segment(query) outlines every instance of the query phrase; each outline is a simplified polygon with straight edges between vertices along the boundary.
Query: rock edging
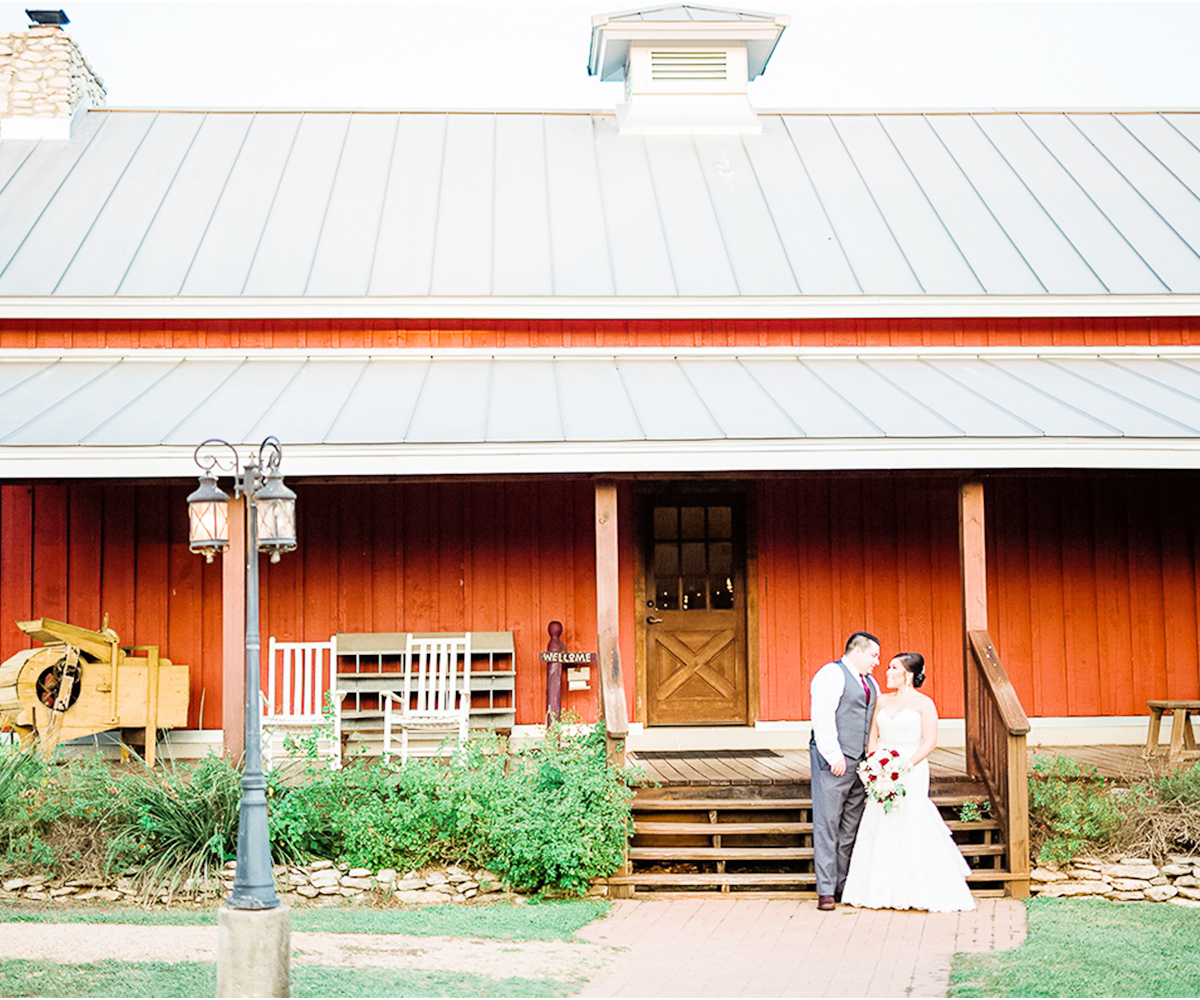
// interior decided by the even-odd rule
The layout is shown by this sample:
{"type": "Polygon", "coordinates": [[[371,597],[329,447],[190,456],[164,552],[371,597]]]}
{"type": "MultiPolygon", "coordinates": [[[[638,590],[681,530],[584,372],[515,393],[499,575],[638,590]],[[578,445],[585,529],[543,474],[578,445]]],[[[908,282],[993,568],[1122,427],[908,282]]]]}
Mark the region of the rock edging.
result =
{"type": "MultiPolygon", "coordinates": [[[[499,876],[486,869],[467,869],[454,865],[401,873],[393,869],[356,868],[326,860],[315,860],[306,865],[274,865],[276,887],[282,901],[290,905],[327,903],[354,898],[380,903],[390,900],[411,905],[482,903],[522,898],[520,893],[507,890],[499,876]]],[[[117,878],[66,880],[45,875],[14,877],[0,881],[0,900],[24,900],[33,902],[100,901],[165,905],[172,902],[204,901],[228,895],[233,887],[237,864],[232,861],[226,863],[217,877],[185,883],[181,890],[145,894],[129,872],[117,878]]],[[[595,885],[588,896],[605,895],[607,887],[595,885]]]]}
{"type": "Polygon", "coordinates": [[[1076,857],[1067,865],[1046,864],[1035,866],[1031,872],[1031,892],[1039,897],[1090,896],[1114,900],[1163,902],[1186,907],[1200,908],[1200,857],[1172,855],[1161,866],[1146,858],[1124,857],[1114,862],[1086,856],[1076,857]]]}

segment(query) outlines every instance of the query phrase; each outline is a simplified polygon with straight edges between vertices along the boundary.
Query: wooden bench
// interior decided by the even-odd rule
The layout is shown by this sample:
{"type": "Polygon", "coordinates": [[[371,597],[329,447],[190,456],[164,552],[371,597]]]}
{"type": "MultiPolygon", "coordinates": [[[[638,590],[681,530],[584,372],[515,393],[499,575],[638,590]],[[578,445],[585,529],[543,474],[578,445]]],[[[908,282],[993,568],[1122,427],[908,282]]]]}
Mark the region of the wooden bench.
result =
{"type": "Polygon", "coordinates": [[[1167,753],[1169,762],[1200,759],[1200,754],[1192,726],[1191,715],[1200,713],[1200,700],[1155,700],[1146,702],[1151,714],[1146,745],[1142,757],[1149,759],[1161,750],[1159,743],[1162,718],[1165,713],[1173,714],[1172,735],[1167,753]]]}
{"type": "MultiPolygon", "coordinates": [[[[335,636],[336,689],[345,695],[340,718],[352,728],[381,730],[384,712],[381,694],[396,694],[400,688],[409,632],[395,633],[340,633],[335,636]]],[[[515,655],[512,631],[490,632],[471,631],[472,670],[470,677],[472,704],[469,720],[470,728],[510,733],[515,723],[515,655]]],[[[465,632],[412,632],[415,638],[464,636],[465,632]]]]}

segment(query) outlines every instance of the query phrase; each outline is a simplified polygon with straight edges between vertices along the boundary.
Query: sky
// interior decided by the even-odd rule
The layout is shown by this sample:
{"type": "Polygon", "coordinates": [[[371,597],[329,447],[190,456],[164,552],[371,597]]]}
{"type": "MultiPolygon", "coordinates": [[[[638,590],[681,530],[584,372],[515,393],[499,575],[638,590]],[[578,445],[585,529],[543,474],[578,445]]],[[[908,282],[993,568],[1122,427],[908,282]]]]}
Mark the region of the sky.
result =
{"type": "MultiPolygon", "coordinates": [[[[592,14],[636,9],[635,5],[549,0],[545,2],[241,3],[60,1],[71,20],[68,30],[107,85],[109,107],[612,109],[621,98],[620,83],[601,83],[586,73],[592,14]]],[[[758,109],[929,108],[1200,108],[1200,79],[1194,50],[1200,34],[1200,3],[958,2],[947,3],[859,2],[749,3],[742,8],[792,17],[764,75],[750,85],[750,99],[758,109]]],[[[0,3],[0,34],[25,30],[25,3],[0,3]]]]}

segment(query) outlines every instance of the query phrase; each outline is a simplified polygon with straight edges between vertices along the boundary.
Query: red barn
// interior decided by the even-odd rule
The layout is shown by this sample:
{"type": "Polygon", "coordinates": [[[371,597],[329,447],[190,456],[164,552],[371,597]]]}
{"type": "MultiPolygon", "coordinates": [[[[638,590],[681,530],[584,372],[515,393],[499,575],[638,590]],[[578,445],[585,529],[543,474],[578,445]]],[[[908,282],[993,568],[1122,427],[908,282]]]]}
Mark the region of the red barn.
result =
{"type": "MultiPolygon", "coordinates": [[[[596,20],[589,70],[625,82],[628,100],[612,113],[127,111],[81,106],[72,117],[40,118],[9,108],[0,136],[0,657],[26,644],[13,621],[39,614],[91,625],[106,612],[127,641],[161,643],[174,661],[192,664],[191,725],[210,731],[237,717],[222,683],[237,683],[239,591],[187,550],[186,508],[196,444],[215,435],[242,447],[276,434],[300,513],[299,549],[263,572],[263,636],[316,641],[337,632],[511,630],[515,637],[517,725],[543,720],[546,622],[561,619],[572,649],[619,649],[627,716],[637,727],[726,726],[730,741],[805,723],[810,675],[860,626],[879,634],[885,651],[923,650],[942,716],[980,718],[964,701],[964,629],[988,633],[1033,727],[1116,726],[1144,713],[1146,699],[1200,697],[1197,554],[1200,546],[1200,115],[1188,112],[766,113],[749,106],[745,83],[763,71],[787,19],[676,6],[596,20]]],[[[566,706],[594,719],[596,691],[568,692],[566,706]]],[[[969,698],[988,670],[968,653],[969,698]]],[[[55,29],[33,29],[25,38],[67,40],[55,29]]]]}

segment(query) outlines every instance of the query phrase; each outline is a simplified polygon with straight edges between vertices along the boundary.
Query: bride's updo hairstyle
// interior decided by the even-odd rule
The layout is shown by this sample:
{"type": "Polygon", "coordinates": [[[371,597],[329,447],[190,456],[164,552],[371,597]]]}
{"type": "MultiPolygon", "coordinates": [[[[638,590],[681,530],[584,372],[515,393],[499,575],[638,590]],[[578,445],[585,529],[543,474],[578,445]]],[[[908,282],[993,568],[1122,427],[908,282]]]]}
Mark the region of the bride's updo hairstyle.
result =
{"type": "Polygon", "coordinates": [[[896,655],[895,659],[899,661],[911,675],[914,688],[920,688],[925,681],[924,664],[924,657],[919,653],[902,653],[896,655]]]}

